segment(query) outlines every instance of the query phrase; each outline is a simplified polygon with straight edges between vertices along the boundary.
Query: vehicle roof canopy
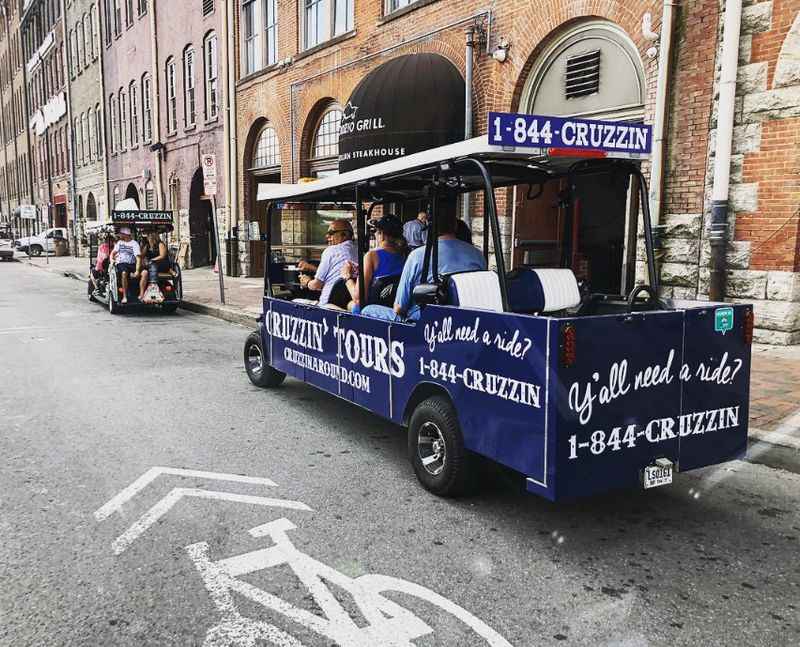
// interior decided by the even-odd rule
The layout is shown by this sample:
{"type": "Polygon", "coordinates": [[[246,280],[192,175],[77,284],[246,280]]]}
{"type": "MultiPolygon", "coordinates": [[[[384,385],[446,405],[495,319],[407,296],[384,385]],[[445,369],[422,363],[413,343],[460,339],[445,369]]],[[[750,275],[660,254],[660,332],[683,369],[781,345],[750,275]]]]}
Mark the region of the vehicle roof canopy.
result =
{"type": "Polygon", "coordinates": [[[603,153],[596,151],[497,146],[489,143],[485,135],[475,138],[427,150],[330,177],[297,184],[259,184],[257,201],[326,202],[355,202],[355,190],[358,185],[363,200],[377,200],[395,197],[400,200],[426,197],[434,175],[445,170],[450,179],[444,184],[448,189],[459,193],[483,190],[484,182],[477,165],[463,163],[469,159],[477,159],[484,163],[490,173],[495,188],[530,182],[534,177],[539,182],[565,175],[579,161],[596,161],[600,158],[638,163],[648,156],[644,154],[623,152],[603,153]]]}

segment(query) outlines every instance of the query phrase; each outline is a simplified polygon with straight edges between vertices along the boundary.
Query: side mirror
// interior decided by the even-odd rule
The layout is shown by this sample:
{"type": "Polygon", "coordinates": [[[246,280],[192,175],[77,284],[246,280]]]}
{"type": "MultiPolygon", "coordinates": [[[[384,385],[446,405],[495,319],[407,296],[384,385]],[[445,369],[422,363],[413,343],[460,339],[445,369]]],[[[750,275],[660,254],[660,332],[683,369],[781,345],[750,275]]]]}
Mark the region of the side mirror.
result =
{"type": "Polygon", "coordinates": [[[415,286],[412,293],[412,301],[417,305],[421,307],[438,303],[440,300],[440,290],[438,285],[425,283],[415,286]]]}

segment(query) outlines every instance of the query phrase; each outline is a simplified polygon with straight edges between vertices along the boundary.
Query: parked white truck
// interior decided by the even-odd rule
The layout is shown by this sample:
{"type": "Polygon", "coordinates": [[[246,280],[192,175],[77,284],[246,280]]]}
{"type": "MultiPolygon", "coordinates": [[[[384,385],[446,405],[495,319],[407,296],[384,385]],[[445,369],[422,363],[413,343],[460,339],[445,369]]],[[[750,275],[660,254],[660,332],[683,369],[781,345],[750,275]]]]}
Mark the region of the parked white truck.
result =
{"type": "Polygon", "coordinates": [[[52,228],[41,232],[37,235],[24,237],[15,240],[14,245],[17,250],[27,253],[30,256],[39,256],[46,251],[49,253],[55,252],[55,240],[63,239],[67,238],[67,228],[52,228]]]}

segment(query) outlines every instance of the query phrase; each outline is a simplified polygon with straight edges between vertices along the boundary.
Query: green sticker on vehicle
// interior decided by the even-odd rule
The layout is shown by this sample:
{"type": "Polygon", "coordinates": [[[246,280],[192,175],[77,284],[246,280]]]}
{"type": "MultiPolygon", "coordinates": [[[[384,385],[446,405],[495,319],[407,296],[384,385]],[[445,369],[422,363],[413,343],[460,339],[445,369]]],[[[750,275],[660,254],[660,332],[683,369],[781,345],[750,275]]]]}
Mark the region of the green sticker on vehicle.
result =
{"type": "Polygon", "coordinates": [[[723,308],[719,308],[715,310],[715,331],[724,334],[733,329],[734,319],[734,311],[732,307],[725,307],[723,308]]]}

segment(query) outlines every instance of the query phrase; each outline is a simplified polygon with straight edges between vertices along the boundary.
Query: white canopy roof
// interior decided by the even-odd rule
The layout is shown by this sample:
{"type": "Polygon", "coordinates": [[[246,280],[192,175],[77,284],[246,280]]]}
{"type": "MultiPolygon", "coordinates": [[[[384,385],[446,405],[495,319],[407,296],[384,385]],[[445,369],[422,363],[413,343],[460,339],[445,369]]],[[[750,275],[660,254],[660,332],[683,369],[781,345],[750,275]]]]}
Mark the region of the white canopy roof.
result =
{"type": "MultiPolygon", "coordinates": [[[[258,184],[257,201],[326,200],[341,192],[340,200],[345,201],[349,190],[337,191],[371,180],[384,179],[413,174],[414,170],[428,168],[450,160],[457,161],[469,158],[516,163],[521,166],[535,162],[538,169],[552,166],[554,172],[561,170],[585,157],[579,150],[575,150],[575,157],[548,159],[548,149],[524,147],[504,147],[489,144],[487,135],[478,137],[412,154],[376,164],[342,174],[296,184],[258,184]]],[[[633,160],[644,159],[646,155],[623,153],[607,153],[607,157],[633,160]]]]}

